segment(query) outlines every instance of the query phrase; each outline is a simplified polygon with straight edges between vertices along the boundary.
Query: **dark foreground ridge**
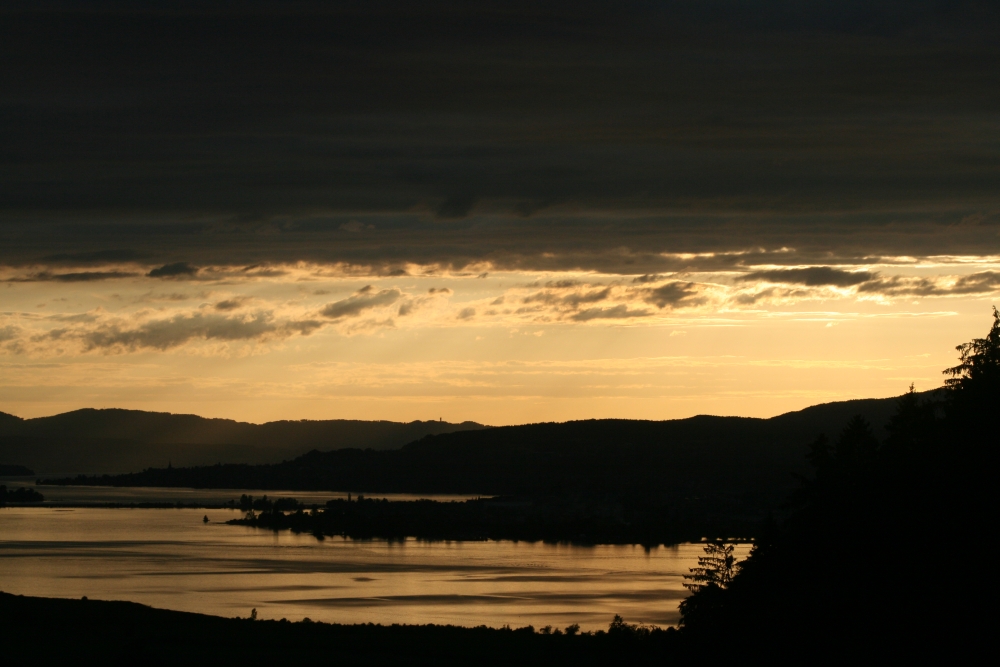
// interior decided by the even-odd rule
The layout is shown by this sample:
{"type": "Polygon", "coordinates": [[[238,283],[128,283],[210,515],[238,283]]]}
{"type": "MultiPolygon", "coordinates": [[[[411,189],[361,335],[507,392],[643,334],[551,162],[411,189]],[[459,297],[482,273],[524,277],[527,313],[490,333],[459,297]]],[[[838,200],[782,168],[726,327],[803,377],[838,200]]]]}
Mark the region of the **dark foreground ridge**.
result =
{"type": "Polygon", "coordinates": [[[677,631],[638,627],[616,619],[605,632],[579,633],[577,628],[537,630],[529,626],[517,629],[472,628],[432,625],[338,625],[307,621],[294,622],[233,619],[158,609],[130,602],[23,597],[0,593],[0,625],[4,630],[4,657],[11,664],[73,664],[100,659],[100,664],[123,664],[135,661],[150,665],[207,664],[289,664],[307,660],[356,665],[609,665],[621,658],[654,659],[682,652],[677,631]]]}
{"type": "Polygon", "coordinates": [[[947,663],[965,662],[987,650],[986,643],[993,635],[994,577],[973,575],[976,559],[996,527],[995,504],[996,416],[1000,407],[1000,314],[994,309],[994,323],[988,335],[959,346],[960,364],[944,371],[949,377],[939,403],[925,401],[913,391],[900,399],[885,438],[879,438],[863,418],[853,418],[835,441],[817,438],[808,455],[814,471],[789,499],[786,520],[763,528],[747,561],[738,565],[727,559],[725,544],[713,544],[698,573],[693,595],[681,603],[682,625],[693,641],[721,650],[742,650],[751,655],[794,643],[806,648],[804,662],[847,647],[862,647],[869,660],[874,646],[886,657],[918,650],[925,661],[931,654],[947,663]]]}

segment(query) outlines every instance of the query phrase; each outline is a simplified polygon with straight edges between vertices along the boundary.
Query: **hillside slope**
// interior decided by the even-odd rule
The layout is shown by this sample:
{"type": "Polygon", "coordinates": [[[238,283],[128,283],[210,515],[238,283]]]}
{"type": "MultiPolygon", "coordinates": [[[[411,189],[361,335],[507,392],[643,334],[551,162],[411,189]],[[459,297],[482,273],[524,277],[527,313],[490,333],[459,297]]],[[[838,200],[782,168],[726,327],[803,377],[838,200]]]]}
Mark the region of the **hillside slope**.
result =
{"type": "Polygon", "coordinates": [[[115,409],[83,409],[48,417],[22,419],[0,412],[0,462],[23,465],[45,472],[130,472],[153,466],[195,466],[218,463],[267,463],[295,457],[313,449],[329,450],[350,447],[381,450],[397,448],[428,435],[468,429],[483,429],[484,425],[468,422],[457,424],[435,421],[400,422],[347,420],[301,421],[277,421],[259,425],[224,419],[209,419],[197,416],[115,409]]]}

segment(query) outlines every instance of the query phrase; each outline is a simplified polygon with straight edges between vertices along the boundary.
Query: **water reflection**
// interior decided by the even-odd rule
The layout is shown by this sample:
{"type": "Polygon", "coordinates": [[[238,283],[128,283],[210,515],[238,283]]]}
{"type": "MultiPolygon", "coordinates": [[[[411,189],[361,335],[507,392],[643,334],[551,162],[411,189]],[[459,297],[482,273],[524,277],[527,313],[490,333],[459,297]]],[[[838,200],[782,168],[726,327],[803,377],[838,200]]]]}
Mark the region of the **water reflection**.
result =
{"type": "Polygon", "coordinates": [[[666,625],[677,623],[677,605],[686,593],[682,578],[702,552],[699,544],[647,550],[638,546],[578,546],[504,542],[362,541],[268,532],[222,524],[237,513],[224,510],[208,510],[209,524],[201,523],[205,510],[7,508],[0,510],[0,587],[8,593],[131,600],[158,607],[228,616],[247,616],[254,607],[261,618],[311,619],[345,623],[448,623],[461,625],[564,626],[577,622],[585,629],[604,628],[616,612],[632,622],[666,625]]]}

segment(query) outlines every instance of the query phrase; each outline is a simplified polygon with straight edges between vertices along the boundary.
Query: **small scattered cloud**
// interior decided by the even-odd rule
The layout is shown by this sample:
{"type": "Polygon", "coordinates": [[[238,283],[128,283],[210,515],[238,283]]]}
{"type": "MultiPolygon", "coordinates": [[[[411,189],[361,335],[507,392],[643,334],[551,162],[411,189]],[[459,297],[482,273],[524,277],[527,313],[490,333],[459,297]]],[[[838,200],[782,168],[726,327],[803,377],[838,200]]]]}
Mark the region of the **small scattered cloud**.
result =
{"type": "Polygon", "coordinates": [[[214,309],[220,311],[230,311],[238,309],[248,302],[252,301],[252,297],[242,296],[234,297],[218,302],[214,305],[214,309]]]}
{"type": "Polygon", "coordinates": [[[649,311],[644,309],[632,310],[625,304],[620,304],[616,306],[603,308],[599,307],[591,308],[576,313],[570,317],[571,320],[578,321],[588,321],[600,319],[626,319],[647,317],[653,314],[649,311]]]}
{"type": "Polygon", "coordinates": [[[113,270],[115,271],[94,271],[55,273],[48,271],[43,271],[25,275],[9,278],[4,282],[63,282],[67,283],[78,282],[93,282],[134,277],[139,274],[133,272],[113,270]]]}
{"type": "Polygon", "coordinates": [[[813,266],[813,267],[756,271],[745,275],[737,279],[743,282],[756,281],[763,281],[775,283],[794,284],[816,287],[822,286],[843,287],[848,287],[871,281],[877,277],[877,273],[862,271],[847,271],[825,266],[813,266]]]}
{"type": "Polygon", "coordinates": [[[184,293],[175,292],[173,293],[159,293],[149,292],[140,296],[135,299],[135,303],[158,302],[178,302],[185,301],[193,297],[184,293]]]}
{"type": "Polygon", "coordinates": [[[100,317],[100,308],[97,311],[73,314],[68,314],[52,315],[47,318],[50,321],[65,323],[88,323],[97,321],[100,317]]]}
{"type": "Polygon", "coordinates": [[[556,290],[563,290],[574,289],[585,285],[583,282],[573,279],[562,279],[564,280],[549,281],[545,283],[545,287],[556,290]]]}
{"type": "Polygon", "coordinates": [[[468,307],[461,309],[457,315],[458,319],[463,320],[468,320],[473,318],[476,314],[476,309],[473,307],[468,307]]]}
{"type": "Polygon", "coordinates": [[[17,338],[22,330],[18,327],[13,325],[6,325],[1,327],[0,328],[0,342],[5,342],[13,340],[17,338]]]}
{"type": "Polygon", "coordinates": [[[563,303],[575,308],[579,307],[580,305],[598,302],[608,299],[612,293],[610,288],[603,289],[569,295],[562,299],[563,303]]]}
{"type": "Polygon", "coordinates": [[[153,269],[147,273],[147,277],[156,278],[173,278],[187,276],[192,276],[198,273],[199,269],[186,262],[178,262],[169,264],[153,269]]]}
{"type": "Polygon", "coordinates": [[[1000,272],[986,271],[955,278],[957,279],[895,276],[870,281],[859,286],[858,294],[874,294],[891,297],[896,296],[940,296],[982,294],[990,293],[1000,290],[1000,272]]]}
{"type": "Polygon", "coordinates": [[[328,304],[319,312],[322,316],[333,319],[338,319],[355,316],[367,310],[378,307],[391,305],[402,297],[402,292],[395,288],[376,291],[371,285],[367,285],[353,295],[345,299],[328,304]]]}
{"type": "Polygon", "coordinates": [[[694,306],[704,302],[704,299],[699,296],[699,291],[695,283],[674,281],[657,287],[644,290],[643,300],[661,309],[668,308],[674,309],[694,306]]]}
{"type": "MultiPolygon", "coordinates": [[[[85,350],[130,351],[146,348],[165,350],[177,347],[193,339],[236,341],[260,339],[279,332],[282,326],[275,322],[272,312],[259,312],[250,315],[232,317],[221,315],[196,313],[192,314],[181,314],[168,318],[149,321],[134,327],[128,327],[118,322],[108,323],[81,335],[85,350]]],[[[57,337],[65,336],[66,332],[58,331],[57,337]]]]}

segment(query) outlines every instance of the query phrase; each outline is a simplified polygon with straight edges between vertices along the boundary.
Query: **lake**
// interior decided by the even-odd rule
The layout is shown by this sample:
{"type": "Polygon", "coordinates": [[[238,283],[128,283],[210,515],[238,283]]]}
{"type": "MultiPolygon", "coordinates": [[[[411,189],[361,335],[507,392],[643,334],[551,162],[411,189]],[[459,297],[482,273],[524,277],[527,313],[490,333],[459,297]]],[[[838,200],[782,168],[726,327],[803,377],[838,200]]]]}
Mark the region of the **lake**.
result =
{"type": "Polygon", "coordinates": [[[560,627],[578,623],[584,630],[605,628],[615,613],[629,621],[664,626],[677,623],[679,602],[686,594],[683,577],[702,552],[701,545],[689,544],[647,550],[640,546],[578,546],[517,542],[447,542],[355,540],[271,532],[223,523],[241,514],[231,510],[67,508],[0,508],[0,590],[16,594],[58,597],[131,600],[156,607],[226,616],[248,616],[255,607],[260,618],[299,620],[303,618],[338,623],[390,623],[560,627]]]}

